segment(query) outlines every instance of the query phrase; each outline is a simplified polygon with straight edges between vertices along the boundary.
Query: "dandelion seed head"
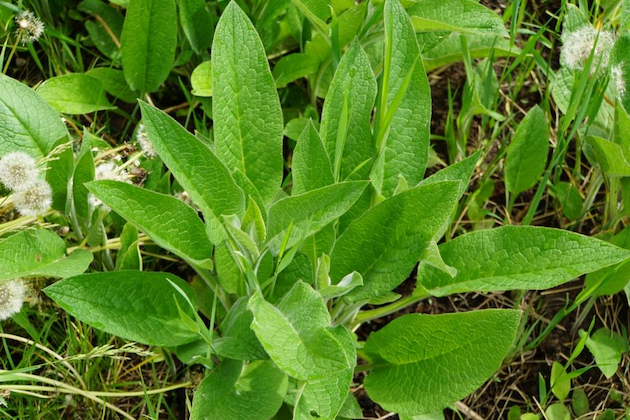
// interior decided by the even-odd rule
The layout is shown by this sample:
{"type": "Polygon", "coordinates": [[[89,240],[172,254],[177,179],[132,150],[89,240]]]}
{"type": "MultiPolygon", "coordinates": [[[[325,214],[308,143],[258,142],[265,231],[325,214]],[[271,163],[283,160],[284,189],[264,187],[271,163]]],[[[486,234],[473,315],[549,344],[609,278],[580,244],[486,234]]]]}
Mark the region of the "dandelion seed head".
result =
{"type": "Polygon", "coordinates": [[[624,73],[622,65],[618,64],[611,68],[611,80],[614,85],[617,92],[618,98],[622,99],[625,95],[626,89],[626,85],[624,77],[624,73]]]}
{"type": "Polygon", "coordinates": [[[12,152],[5,155],[0,161],[0,182],[7,188],[11,190],[18,191],[23,190],[34,184],[37,180],[39,174],[36,160],[29,155],[23,152],[12,152]]]}
{"type": "Polygon", "coordinates": [[[572,32],[563,32],[561,39],[563,44],[561,55],[561,63],[568,68],[574,70],[583,70],[587,60],[593,51],[594,57],[591,67],[591,75],[596,71],[599,59],[600,68],[607,68],[609,63],[611,52],[615,41],[614,34],[608,31],[599,31],[589,25],[572,32]]]}
{"type": "Polygon", "coordinates": [[[43,180],[37,180],[33,185],[25,189],[15,193],[13,202],[16,209],[23,216],[39,216],[44,214],[52,205],[52,190],[49,184],[43,180]]]}
{"type": "Polygon", "coordinates": [[[152,143],[149,138],[148,134],[144,125],[140,124],[137,129],[136,134],[136,140],[141,149],[144,153],[147,158],[152,158],[157,156],[157,153],[152,143]]]}
{"type": "Polygon", "coordinates": [[[23,303],[26,292],[26,288],[23,280],[19,279],[8,281],[0,282],[0,321],[4,321],[20,311],[23,303]]]}
{"type": "MultiPolygon", "coordinates": [[[[95,168],[95,180],[111,180],[123,182],[128,182],[129,178],[128,173],[113,162],[103,162],[95,168]]],[[[107,206],[98,198],[94,194],[90,193],[88,196],[88,201],[92,208],[100,207],[107,211],[112,210],[107,206]]]]}
{"type": "Polygon", "coordinates": [[[26,10],[16,15],[15,20],[18,27],[16,33],[22,44],[32,43],[40,38],[44,31],[44,23],[30,11],[26,10]]]}

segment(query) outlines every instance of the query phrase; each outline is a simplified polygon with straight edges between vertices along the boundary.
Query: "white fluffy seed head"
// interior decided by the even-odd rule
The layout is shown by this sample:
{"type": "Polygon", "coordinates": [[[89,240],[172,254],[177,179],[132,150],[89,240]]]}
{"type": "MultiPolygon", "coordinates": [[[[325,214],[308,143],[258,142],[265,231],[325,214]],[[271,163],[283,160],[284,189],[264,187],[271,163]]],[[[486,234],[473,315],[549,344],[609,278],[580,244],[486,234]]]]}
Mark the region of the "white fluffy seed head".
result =
{"type": "Polygon", "coordinates": [[[13,200],[14,206],[22,216],[42,216],[52,205],[52,190],[49,184],[43,180],[37,180],[31,187],[15,193],[13,200]]]}
{"type": "Polygon", "coordinates": [[[561,39],[563,44],[561,55],[561,64],[572,70],[583,70],[587,60],[593,51],[594,56],[590,71],[592,75],[596,70],[599,64],[600,68],[607,68],[609,63],[611,53],[615,40],[614,33],[606,31],[599,31],[589,25],[572,32],[563,32],[561,39]]]}
{"type": "Polygon", "coordinates": [[[626,89],[626,85],[624,77],[623,65],[619,64],[611,67],[611,81],[616,89],[618,98],[621,99],[625,96],[626,89]]]}
{"type": "MultiPolygon", "coordinates": [[[[111,180],[123,182],[128,182],[129,178],[128,173],[113,162],[103,162],[95,168],[95,180],[111,180]]],[[[100,200],[94,194],[90,193],[88,197],[88,201],[92,208],[100,207],[107,211],[111,210],[100,200]]]]}
{"type": "Polygon", "coordinates": [[[0,182],[8,189],[16,191],[20,191],[28,188],[36,182],[39,174],[36,160],[29,155],[23,152],[10,152],[0,159],[0,182]]]}
{"type": "Polygon", "coordinates": [[[148,158],[152,158],[157,156],[157,153],[154,147],[149,138],[148,134],[144,125],[140,124],[137,128],[136,133],[136,140],[140,148],[144,154],[148,158]]]}
{"type": "Polygon", "coordinates": [[[0,282],[0,321],[4,321],[20,311],[23,303],[26,292],[26,288],[23,280],[19,279],[8,281],[0,282]]]}
{"type": "Polygon", "coordinates": [[[15,16],[15,22],[17,26],[16,33],[22,44],[31,43],[38,40],[44,32],[44,23],[30,11],[26,10],[15,16]]]}

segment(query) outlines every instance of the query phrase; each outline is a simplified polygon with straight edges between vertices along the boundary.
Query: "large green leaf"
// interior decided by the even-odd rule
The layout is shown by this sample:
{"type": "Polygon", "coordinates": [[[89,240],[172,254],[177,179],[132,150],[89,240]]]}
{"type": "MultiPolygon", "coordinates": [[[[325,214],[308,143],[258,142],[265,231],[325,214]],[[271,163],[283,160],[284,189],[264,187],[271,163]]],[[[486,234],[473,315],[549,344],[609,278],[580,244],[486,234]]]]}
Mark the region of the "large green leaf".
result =
{"type": "Polygon", "coordinates": [[[161,194],[118,181],[103,180],[87,183],[86,187],[108,206],[149,236],[158,245],[184,258],[201,264],[212,256],[212,247],[205,233],[205,226],[194,210],[185,203],[174,197],[161,194]]]}
{"type": "Polygon", "coordinates": [[[99,80],[87,74],[79,73],[73,73],[51,78],[47,80],[37,88],[36,92],[54,108],[61,113],[70,114],[83,114],[115,108],[106,98],[104,86],[99,80]]]}
{"type": "MultiPolygon", "coordinates": [[[[592,292],[593,296],[613,295],[621,291],[626,285],[630,284],[630,270],[627,269],[630,267],[630,261],[623,261],[622,263],[604,268],[588,274],[585,279],[584,288],[593,288],[592,292]]],[[[609,240],[612,244],[625,249],[630,249],[630,225],[609,240]]]]}
{"type": "Polygon", "coordinates": [[[315,233],[337,219],[350,209],[361,195],[367,185],[367,181],[349,181],[331,185],[310,191],[303,194],[284,198],[273,204],[269,210],[269,219],[267,229],[267,237],[271,247],[274,252],[278,251],[280,245],[285,235],[286,230],[290,227],[291,231],[286,247],[290,247],[299,241],[315,233]]]}
{"type": "Polygon", "coordinates": [[[95,273],[67,278],[44,289],[47,295],[69,313],[85,323],[120,337],[150,345],[175,346],[191,342],[199,336],[184,327],[178,307],[193,319],[195,315],[187,300],[170,282],[174,283],[188,295],[189,299],[194,299],[194,293],[184,281],[170,273],[130,271],[114,271],[116,272],[95,273]]]}
{"type": "Polygon", "coordinates": [[[626,159],[623,148],[618,144],[600,137],[593,136],[589,136],[586,138],[586,142],[594,151],[595,158],[605,175],[612,177],[626,177],[630,176],[630,164],[626,159]]]}
{"type": "Polygon", "coordinates": [[[431,32],[435,31],[458,32],[463,34],[484,35],[493,35],[507,37],[508,33],[500,16],[476,1],[470,0],[443,0],[439,1],[429,0],[419,0],[406,10],[411,17],[414,28],[417,32],[431,32]]]}
{"type": "Polygon", "coordinates": [[[549,127],[544,112],[539,106],[534,106],[519,125],[507,149],[507,155],[505,163],[506,186],[509,191],[516,195],[533,187],[539,180],[545,169],[549,145],[549,127]]]}
{"type": "Polygon", "coordinates": [[[321,139],[312,121],[310,119],[299,137],[298,143],[294,150],[292,162],[292,171],[293,183],[292,194],[297,195],[332,184],[334,181],[331,163],[325,149],[321,139]]]}
{"type": "Polygon", "coordinates": [[[146,93],[156,91],[168,76],[173,66],[177,44],[177,12],[174,0],[130,0],[126,14],[121,38],[122,62],[125,77],[131,89],[146,93]]]}
{"type": "Polygon", "coordinates": [[[214,118],[214,133],[216,152],[230,170],[239,169],[251,180],[267,204],[275,197],[281,184],[283,172],[282,144],[283,138],[283,117],[277,92],[269,67],[263,45],[254,27],[246,15],[239,7],[237,2],[231,2],[225,10],[216,28],[212,52],[213,114],[214,118]]]}
{"type": "Polygon", "coordinates": [[[327,419],[334,420],[341,409],[348,395],[350,386],[354,373],[354,367],[357,355],[356,354],[355,341],[349,331],[344,326],[338,326],[329,330],[342,346],[351,365],[347,369],[332,373],[321,378],[309,380],[304,384],[296,410],[300,415],[299,419],[304,420],[309,419],[327,419]]]}
{"type": "Polygon", "coordinates": [[[225,360],[208,375],[201,383],[195,393],[190,420],[212,420],[216,419],[227,420],[269,420],[280,408],[287,390],[288,382],[287,377],[269,362],[265,361],[254,362],[243,366],[243,361],[225,360]]]}
{"type": "Polygon", "coordinates": [[[579,276],[620,262],[630,257],[630,251],[615,246],[606,242],[567,231],[547,228],[526,226],[508,226],[504,227],[478,231],[466,234],[440,245],[440,252],[445,263],[458,270],[454,278],[426,264],[421,264],[418,273],[419,282],[435,296],[444,296],[449,294],[473,291],[490,292],[516,289],[521,290],[540,290],[556,286],[579,276]]]}
{"type": "Polygon", "coordinates": [[[248,302],[248,297],[242,297],[233,304],[226,317],[220,325],[221,337],[213,341],[213,346],[219,355],[234,359],[246,360],[269,359],[250,326],[253,319],[253,313],[247,308],[248,302]]]}
{"type": "Polygon", "coordinates": [[[354,42],[341,59],[325,100],[322,112],[321,134],[337,179],[346,179],[359,165],[364,164],[363,168],[356,174],[365,179],[369,170],[369,162],[375,155],[370,125],[373,107],[377,92],[377,84],[368,58],[359,42],[354,42]]]}
{"type": "Polygon", "coordinates": [[[78,275],[86,271],[93,259],[92,254],[84,250],[77,250],[66,256],[66,244],[56,233],[42,229],[28,229],[0,241],[0,281],[15,279],[21,277],[64,277],[78,275]]]}
{"type": "Polygon", "coordinates": [[[0,132],[0,157],[12,151],[22,151],[36,158],[41,158],[47,156],[57,142],[69,134],[58,113],[30,88],[16,80],[4,75],[0,75],[0,118],[2,125],[0,132]]]}
{"type": "Polygon", "coordinates": [[[381,100],[378,110],[377,149],[378,157],[370,176],[377,191],[387,197],[392,196],[398,184],[401,175],[411,187],[417,185],[422,179],[426,168],[429,147],[431,107],[431,93],[415,34],[409,17],[398,0],[387,0],[385,6],[385,52],[381,100]]]}
{"type": "Polygon", "coordinates": [[[472,312],[440,315],[409,314],[396,319],[377,332],[369,336],[364,350],[374,364],[374,368],[365,379],[364,385],[370,397],[385,409],[410,416],[437,412],[472,392],[484,383],[499,367],[515,337],[520,317],[520,311],[504,310],[484,310],[472,312]]]}
{"type": "Polygon", "coordinates": [[[326,328],[332,323],[328,310],[321,296],[305,282],[298,281],[294,286],[275,306],[268,302],[257,292],[250,298],[249,307],[255,317],[251,327],[273,361],[282,371],[299,380],[318,380],[340,371],[345,371],[357,361],[349,360],[343,346],[337,337],[326,328]]]}
{"type": "Polygon", "coordinates": [[[85,74],[97,79],[101,82],[105,91],[115,97],[125,102],[134,103],[138,97],[138,93],[130,89],[125,79],[124,73],[123,71],[108,67],[95,67],[85,73],[85,74]]]}
{"type": "Polygon", "coordinates": [[[206,7],[206,2],[203,0],[177,0],[179,8],[179,13],[181,24],[185,34],[193,49],[198,53],[204,49],[210,47],[212,40],[212,31],[214,24],[213,19],[206,7]]]}
{"type": "MultiPolygon", "coordinates": [[[[172,118],[160,110],[145,103],[141,102],[143,120],[150,139],[160,157],[195,203],[201,208],[208,223],[212,220],[217,223],[221,215],[228,215],[235,214],[241,218],[245,211],[245,198],[241,190],[234,181],[228,170],[214,154],[207,145],[190,133],[172,118]]],[[[218,238],[225,236],[217,233],[218,238]]],[[[222,229],[216,225],[215,229],[222,229]]]]}
{"type": "Polygon", "coordinates": [[[346,275],[355,271],[363,276],[364,286],[358,287],[348,294],[347,298],[354,300],[369,299],[390,291],[404,281],[418,261],[426,247],[450,216],[456,204],[459,182],[449,181],[419,186],[401,193],[378,204],[352,223],[337,240],[331,255],[331,264],[330,273],[333,283],[337,283],[346,275]]]}

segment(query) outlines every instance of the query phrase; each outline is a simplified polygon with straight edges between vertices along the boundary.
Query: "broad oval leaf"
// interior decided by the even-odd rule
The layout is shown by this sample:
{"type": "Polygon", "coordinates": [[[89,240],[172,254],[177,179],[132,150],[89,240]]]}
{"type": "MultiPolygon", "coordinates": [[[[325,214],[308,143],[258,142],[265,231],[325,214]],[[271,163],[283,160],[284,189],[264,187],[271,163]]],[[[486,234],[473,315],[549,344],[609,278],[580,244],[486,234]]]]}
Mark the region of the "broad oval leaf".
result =
{"type": "Polygon", "coordinates": [[[191,420],[212,420],[216,419],[227,420],[269,420],[281,407],[288,385],[287,377],[270,362],[266,361],[257,361],[243,366],[243,362],[227,359],[206,376],[199,386],[195,393],[191,415],[191,420]]]}
{"type": "Polygon", "coordinates": [[[374,368],[365,379],[364,385],[370,397],[385,409],[410,416],[433,413],[441,410],[458,400],[465,397],[484,383],[499,367],[515,337],[521,312],[512,310],[481,310],[464,313],[433,315],[409,314],[396,319],[383,328],[368,337],[364,350],[374,364],[374,368]]]}
{"type": "Polygon", "coordinates": [[[250,326],[253,319],[253,313],[247,308],[249,297],[242,297],[233,304],[226,317],[220,325],[221,337],[213,341],[213,347],[217,352],[221,356],[233,359],[248,360],[269,359],[250,326]]]}
{"type": "Polygon", "coordinates": [[[174,283],[187,294],[190,300],[194,303],[194,293],[184,281],[170,273],[130,271],[117,271],[111,272],[86,274],[65,279],[45,288],[46,294],[71,315],[88,324],[114,335],[149,345],[168,346],[176,346],[191,342],[198,338],[197,334],[190,331],[182,323],[178,307],[193,319],[195,315],[186,298],[182,296],[170,282],[174,283]]]}
{"type": "Polygon", "coordinates": [[[191,83],[192,89],[191,93],[196,96],[207,97],[211,97],[213,92],[212,85],[212,61],[205,61],[198,65],[193,71],[191,75],[191,83]]]}
{"type": "Polygon", "coordinates": [[[287,197],[275,203],[269,210],[269,218],[267,232],[268,240],[273,251],[277,252],[287,229],[291,226],[291,233],[288,241],[287,248],[317,232],[341,216],[352,207],[361,195],[368,183],[367,181],[349,181],[331,185],[310,191],[300,195],[287,197]]]}
{"type": "Polygon", "coordinates": [[[544,112],[539,106],[534,106],[519,125],[507,150],[507,155],[505,163],[506,186],[509,191],[516,195],[533,187],[539,180],[545,169],[549,145],[549,127],[544,112]]]}
{"type": "Polygon", "coordinates": [[[184,258],[201,264],[212,256],[212,247],[205,233],[205,226],[192,208],[177,198],[161,194],[118,181],[103,180],[87,183],[86,187],[108,206],[149,236],[158,245],[184,258]]]}
{"type": "Polygon", "coordinates": [[[321,296],[311,286],[299,280],[293,287],[275,306],[268,302],[257,292],[251,297],[248,305],[254,316],[251,327],[274,363],[283,371],[294,378],[302,380],[317,380],[345,370],[354,365],[357,360],[349,360],[342,344],[327,328],[332,323],[328,310],[321,296]]]}
{"type": "Polygon", "coordinates": [[[177,12],[174,0],[131,0],[127,9],[121,37],[122,64],[125,77],[131,89],[144,93],[148,93],[158,90],[159,86],[166,80],[173,66],[177,44],[177,12]]]}
{"type": "Polygon", "coordinates": [[[355,271],[363,275],[364,285],[356,288],[345,297],[356,301],[375,297],[390,291],[405,280],[422,255],[425,248],[449,218],[456,203],[459,186],[459,182],[447,181],[418,186],[386,200],[371,209],[352,223],[337,240],[332,252],[330,273],[333,283],[338,283],[344,276],[355,271]]]}
{"type": "Polygon", "coordinates": [[[596,162],[601,168],[605,175],[612,177],[626,177],[630,176],[630,164],[626,158],[622,147],[618,144],[600,137],[592,136],[587,136],[586,141],[587,145],[591,147],[594,152],[596,162]]]}
{"type": "Polygon", "coordinates": [[[273,78],[270,71],[263,45],[252,23],[236,2],[231,2],[224,11],[216,28],[212,51],[212,67],[214,134],[216,153],[230,170],[239,169],[249,178],[259,191],[266,204],[276,196],[282,181],[283,169],[282,143],[283,139],[283,118],[279,99],[273,78]]]}
{"type": "Polygon", "coordinates": [[[87,74],[77,73],[73,73],[51,78],[47,80],[37,88],[36,92],[54,108],[61,113],[70,114],[83,114],[116,108],[107,100],[105,93],[106,91],[102,83],[97,79],[87,74]]]}
{"type": "Polygon", "coordinates": [[[64,277],[77,275],[85,272],[93,260],[92,253],[84,250],[77,250],[66,256],[66,244],[56,233],[42,229],[28,229],[0,241],[0,281],[16,279],[22,277],[64,277]]]}
{"type": "Polygon", "coordinates": [[[36,158],[42,158],[48,155],[58,141],[68,136],[68,132],[57,112],[36,93],[30,88],[16,80],[4,75],[0,75],[0,157],[7,153],[18,150],[27,153],[36,158]]]}
{"type": "Polygon", "coordinates": [[[441,245],[440,252],[445,263],[458,271],[453,277],[425,264],[421,264],[418,271],[419,282],[434,296],[439,296],[474,291],[485,292],[511,290],[539,290],[553,287],[587,273],[624,261],[630,257],[630,251],[618,247],[603,241],[568,231],[540,227],[522,226],[507,226],[499,228],[478,231],[462,235],[441,245]]]}

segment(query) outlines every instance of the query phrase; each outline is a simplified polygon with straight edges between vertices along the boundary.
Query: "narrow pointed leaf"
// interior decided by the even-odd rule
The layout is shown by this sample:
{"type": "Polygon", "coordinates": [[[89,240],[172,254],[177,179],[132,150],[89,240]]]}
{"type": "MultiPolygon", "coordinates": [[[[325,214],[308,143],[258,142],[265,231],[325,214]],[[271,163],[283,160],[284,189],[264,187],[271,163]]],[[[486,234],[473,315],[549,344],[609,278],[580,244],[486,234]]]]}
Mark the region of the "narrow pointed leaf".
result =
{"type": "Polygon", "coordinates": [[[216,28],[212,52],[213,111],[216,152],[230,171],[240,169],[253,183],[267,204],[276,196],[282,180],[283,164],[282,150],[283,128],[283,119],[278,96],[273,78],[270,71],[263,45],[252,23],[236,2],[231,2],[224,11],[216,28]]]}
{"type": "Polygon", "coordinates": [[[630,257],[630,251],[597,239],[566,231],[540,227],[520,226],[508,226],[504,227],[478,231],[462,235],[441,245],[440,252],[445,263],[457,269],[457,274],[453,277],[422,263],[418,271],[418,278],[423,286],[436,296],[444,296],[449,294],[476,291],[485,292],[511,290],[539,290],[553,287],[587,273],[624,261],[630,257]]]}

